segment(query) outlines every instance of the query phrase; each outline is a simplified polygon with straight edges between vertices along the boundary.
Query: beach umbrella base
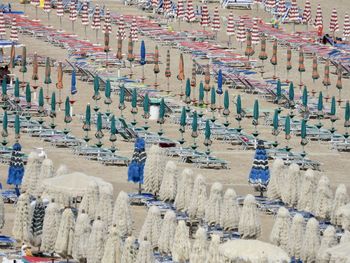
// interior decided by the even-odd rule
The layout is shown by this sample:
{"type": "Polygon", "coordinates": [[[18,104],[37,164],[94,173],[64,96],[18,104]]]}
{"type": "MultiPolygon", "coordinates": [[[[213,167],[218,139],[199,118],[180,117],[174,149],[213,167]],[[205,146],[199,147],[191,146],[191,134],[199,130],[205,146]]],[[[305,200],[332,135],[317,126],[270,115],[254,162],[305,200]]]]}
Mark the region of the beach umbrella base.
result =
{"type": "Polygon", "coordinates": [[[287,145],[285,148],[286,151],[289,152],[290,152],[292,148],[287,145]]]}
{"type": "Polygon", "coordinates": [[[103,144],[101,141],[98,141],[95,145],[99,148],[101,148],[103,144]]]}
{"type": "Polygon", "coordinates": [[[181,138],[178,142],[181,144],[179,145],[183,145],[185,142],[184,138],[181,138]]]}
{"type": "Polygon", "coordinates": [[[66,136],[70,131],[68,128],[64,128],[63,132],[66,136]]]}
{"type": "Polygon", "coordinates": [[[91,138],[87,136],[84,136],[83,140],[87,143],[91,140],[91,138]]]}
{"type": "Polygon", "coordinates": [[[164,133],[163,129],[160,129],[157,133],[160,137],[164,134],[164,133]]]}
{"type": "Polygon", "coordinates": [[[93,108],[95,112],[98,112],[100,108],[96,105],[97,106],[93,106],[95,107],[93,108]]]}
{"type": "Polygon", "coordinates": [[[276,141],[274,141],[272,144],[273,147],[275,148],[280,144],[276,141]]]}
{"type": "Polygon", "coordinates": [[[56,124],[52,122],[50,125],[50,126],[53,130],[54,128],[55,130],[56,124]]]}
{"type": "Polygon", "coordinates": [[[226,120],[223,124],[226,128],[231,124],[226,120]]]}
{"type": "Polygon", "coordinates": [[[44,121],[41,117],[38,121],[38,122],[41,126],[44,122],[44,121]]]}
{"type": "Polygon", "coordinates": [[[112,146],[109,150],[113,153],[115,153],[117,149],[115,146],[112,146]]]}
{"type": "Polygon", "coordinates": [[[191,148],[194,150],[196,150],[198,147],[199,146],[195,143],[191,145],[191,148]]]}
{"type": "Polygon", "coordinates": [[[6,146],[8,143],[8,141],[4,138],[1,142],[2,146],[6,146]]]}
{"type": "Polygon", "coordinates": [[[201,110],[198,114],[198,117],[201,118],[202,118],[204,114],[201,110]]]}
{"type": "Polygon", "coordinates": [[[254,131],[252,134],[255,138],[258,137],[259,133],[258,131],[254,131]]]}

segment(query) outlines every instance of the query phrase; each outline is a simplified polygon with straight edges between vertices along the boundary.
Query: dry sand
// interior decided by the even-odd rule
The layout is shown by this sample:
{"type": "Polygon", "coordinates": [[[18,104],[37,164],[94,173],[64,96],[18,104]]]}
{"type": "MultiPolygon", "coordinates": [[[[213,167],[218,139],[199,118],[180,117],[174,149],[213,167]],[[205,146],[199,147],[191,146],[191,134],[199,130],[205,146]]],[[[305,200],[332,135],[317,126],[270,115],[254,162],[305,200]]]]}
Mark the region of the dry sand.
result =
{"type": "MultiPolygon", "coordinates": [[[[116,196],[120,190],[129,192],[136,191],[137,186],[127,182],[127,167],[106,167],[101,164],[78,157],[72,154],[71,150],[53,148],[49,144],[23,134],[21,138],[21,143],[25,152],[29,152],[36,147],[43,147],[47,153],[49,158],[53,160],[56,168],[61,164],[66,164],[71,171],[79,171],[91,175],[100,177],[113,184],[116,196]]],[[[234,146],[220,142],[214,141],[212,148],[213,154],[230,162],[230,170],[213,170],[197,169],[191,165],[178,162],[178,168],[191,167],[197,174],[201,174],[206,177],[208,184],[218,181],[224,184],[225,188],[232,187],[241,195],[252,192],[252,188],[246,183],[255,151],[244,151],[234,146]]],[[[334,189],[340,182],[350,186],[348,154],[340,153],[330,149],[330,143],[311,142],[305,147],[310,158],[321,162],[323,172],[329,177],[334,189]]],[[[93,88],[91,84],[77,80],[78,94],[74,96],[77,100],[74,106],[75,120],[69,125],[74,135],[81,138],[83,134],[79,115],[83,115],[88,102],[92,103],[93,88]]],[[[48,56],[63,61],[67,56],[66,50],[52,46],[48,43],[27,36],[19,35],[20,42],[27,46],[27,52],[31,54],[35,52],[43,56],[48,56]]],[[[344,14],[349,8],[346,0],[329,1],[325,0],[318,0],[322,4],[325,26],[328,25],[332,7],[337,7],[341,29],[344,14]]],[[[112,12],[127,14],[148,15],[134,6],[125,6],[115,1],[95,1],[110,8],[112,12]]],[[[171,88],[177,94],[181,83],[176,79],[179,54],[178,49],[171,49],[172,69],[171,88]]],[[[306,70],[304,81],[309,89],[324,90],[320,79],[313,86],[311,76],[311,62],[308,58],[305,62],[306,70]]],[[[134,207],[133,212],[135,235],[137,235],[146,213],[146,209],[134,207]]],[[[1,233],[11,235],[12,224],[14,215],[13,205],[6,205],[6,224],[1,233]]],[[[267,240],[273,223],[272,217],[261,214],[263,229],[261,240],[267,240]]],[[[119,155],[131,156],[133,147],[132,143],[123,142],[118,136],[117,146],[119,155]]],[[[171,123],[168,119],[164,126],[165,136],[175,139],[179,139],[178,126],[171,123]]],[[[286,79],[285,62],[286,49],[279,48],[279,59],[278,74],[282,79],[286,79]]],[[[159,84],[166,86],[164,77],[165,61],[167,47],[159,46],[162,64],[160,65],[159,84]]],[[[245,14],[262,17],[268,22],[269,14],[254,8],[249,11],[233,10],[235,15],[241,15],[245,14]]],[[[289,78],[298,82],[297,62],[298,56],[297,52],[293,52],[293,67],[289,78]]],[[[260,125],[261,138],[272,140],[271,127],[260,125]]],[[[255,96],[242,93],[243,106],[252,108],[255,96]]],[[[146,66],[146,84],[154,84],[153,65],[146,66]]],[[[190,55],[185,54],[185,74],[190,78],[192,64],[190,55]]],[[[294,136],[290,143],[294,151],[301,151],[300,138],[294,136]]],[[[64,75],[64,97],[69,94],[70,76],[64,75]]],[[[181,30],[201,29],[199,24],[191,25],[181,22],[181,30]]],[[[218,35],[218,43],[226,45],[227,39],[224,28],[218,35]]],[[[343,80],[343,98],[349,99],[348,80],[343,80]]],[[[253,132],[251,120],[243,120],[243,127],[246,132],[253,132]]],[[[113,52],[117,51],[115,37],[116,26],[113,24],[113,35],[110,40],[113,52]]],[[[79,18],[75,26],[77,34],[83,39],[84,33],[79,18]]],[[[335,87],[336,75],[331,75],[332,84],[329,95],[338,95],[335,87]]],[[[0,170],[3,175],[0,181],[5,185],[8,166],[1,165],[0,170]]],[[[112,107],[114,114],[119,115],[117,107],[118,97],[113,93],[112,98],[113,102],[112,107]]],[[[64,129],[63,112],[58,112],[58,129],[64,129]]],[[[59,22],[53,10],[50,24],[59,29],[59,22]]],[[[66,31],[71,31],[71,24],[66,13],[63,26],[66,31]]],[[[155,43],[149,39],[145,39],[148,52],[153,52],[155,43]]],[[[234,110],[231,103],[231,113],[230,117],[231,127],[236,127],[237,123],[234,119],[234,110]]],[[[260,100],[262,108],[272,109],[276,106],[260,100]]],[[[27,12],[30,18],[35,18],[34,8],[28,5],[27,12]]],[[[47,24],[47,15],[39,9],[39,15],[42,22],[47,24]]],[[[281,148],[287,144],[282,133],[278,136],[281,148]]],[[[272,66],[267,63],[265,76],[272,76],[272,66]]],[[[339,132],[344,133],[343,121],[338,121],[336,125],[339,132]]],[[[13,10],[22,10],[23,6],[18,4],[18,1],[13,1],[13,10]]],[[[91,42],[95,40],[95,33],[88,27],[88,32],[91,42]]],[[[134,70],[136,76],[141,76],[141,67],[137,66],[134,70]]],[[[186,132],[186,145],[191,145],[190,133],[186,132]]],[[[40,84],[43,82],[44,69],[40,68],[40,84]]],[[[236,52],[243,53],[236,41],[234,41],[236,52]]],[[[107,131],[104,140],[105,146],[109,148],[109,144],[107,131]]],[[[220,16],[228,15],[229,11],[220,9],[220,16]]],[[[158,125],[151,123],[151,131],[157,131],[158,125]]],[[[31,71],[30,66],[25,78],[30,81],[31,71]]],[[[203,138],[199,138],[198,143],[204,151],[203,138]]],[[[56,71],[52,71],[53,84],[56,82],[56,71]]],[[[135,47],[136,53],[139,53],[140,40],[135,47]]],[[[178,22],[172,22],[172,27],[177,30],[178,22]]],[[[219,4],[210,4],[210,12],[219,4]]],[[[129,104],[127,106],[127,116],[131,117],[129,104]]],[[[323,74],[323,65],[319,66],[321,78],[323,74]]],[[[305,26],[299,25],[296,30],[304,30],[305,26]]],[[[239,92],[229,89],[231,96],[239,92]]],[[[268,43],[268,54],[271,55],[271,45],[268,43]]],[[[343,120],[343,110],[338,108],[339,113],[343,120]]],[[[291,25],[281,25],[291,31],[291,25]]],[[[259,47],[252,59],[257,59],[259,47]]],[[[330,127],[330,121],[324,121],[326,127],[330,127]]],[[[124,45],[124,53],[126,53],[127,44],[125,40],[124,45]]],[[[305,0],[297,2],[303,7],[305,0]]],[[[314,16],[316,3],[312,3],[314,16]]],[[[10,139],[11,143],[15,140],[10,133],[10,139]]],[[[197,76],[198,83],[203,76],[197,76]]],[[[142,124],[143,120],[139,117],[138,122],[142,124]]],[[[201,2],[195,1],[194,7],[201,2]]],[[[102,101],[98,104],[104,108],[102,101]]],[[[50,84],[52,91],[55,85],[50,84]]],[[[127,69],[121,72],[127,74],[127,69]]],[[[95,127],[91,133],[93,137],[95,127]]],[[[281,114],[287,114],[286,110],[281,114]]],[[[96,142],[94,138],[91,143],[96,142]]]]}

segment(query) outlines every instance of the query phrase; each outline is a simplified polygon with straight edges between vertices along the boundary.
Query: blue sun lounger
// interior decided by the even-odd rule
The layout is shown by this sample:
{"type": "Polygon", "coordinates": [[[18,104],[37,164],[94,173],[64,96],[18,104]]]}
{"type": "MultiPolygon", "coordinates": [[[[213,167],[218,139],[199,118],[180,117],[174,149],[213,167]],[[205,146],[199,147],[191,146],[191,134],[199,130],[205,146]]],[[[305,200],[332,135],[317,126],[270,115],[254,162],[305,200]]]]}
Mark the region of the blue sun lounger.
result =
{"type": "Polygon", "coordinates": [[[16,240],[8,236],[0,235],[0,247],[9,247],[14,246],[14,245],[16,242],[16,240]]]}

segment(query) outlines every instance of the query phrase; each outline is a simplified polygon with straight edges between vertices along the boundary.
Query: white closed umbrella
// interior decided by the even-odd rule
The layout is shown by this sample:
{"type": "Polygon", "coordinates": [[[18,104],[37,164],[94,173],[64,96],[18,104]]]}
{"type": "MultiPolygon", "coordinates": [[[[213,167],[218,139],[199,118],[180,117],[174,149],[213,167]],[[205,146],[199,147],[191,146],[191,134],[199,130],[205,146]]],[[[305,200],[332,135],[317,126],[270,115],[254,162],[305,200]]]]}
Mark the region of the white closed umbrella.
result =
{"type": "Polygon", "coordinates": [[[349,255],[350,247],[350,242],[344,242],[346,243],[341,243],[338,245],[333,247],[326,250],[326,252],[328,256],[329,261],[326,262],[346,262],[346,263],[350,261],[350,253],[349,255]]]}
{"type": "Polygon", "coordinates": [[[169,210],[168,210],[165,214],[160,232],[160,235],[158,241],[158,251],[164,254],[169,254],[171,253],[171,249],[174,241],[175,232],[177,224],[175,211],[169,210]]]}
{"type": "Polygon", "coordinates": [[[192,170],[188,168],[185,168],[182,172],[178,180],[177,194],[174,202],[175,206],[178,211],[187,211],[190,206],[191,198],[193,190],[194,179],[194,175],[192,170]]]}
{"type": "Polygon", "coordinates": [[[16,240],[24,241],[28,241],[28,236],[31,218],[30,217],[31,212],[29,196],[28,193],[24,192],[19,197],[16,204],[15,214],[12,232],[13,236],[16,240]]]}
{"type": "Polygon", "coordinates": [[[322,176],[318,183],[316,191],[316,197],[314,203],[314,213],[317,217],[325,219],[329,219],[331,214],[333,199],[333,193],[330,186],[330,182],[327,176],[322,176]]]}
{"type": "Polygon", "coordinates": [[[165,167],[167,161],[166,158],[166,154],[165,154],[163,149],[156,145],[152,145],[148,153],[147,154],[147,158],[145,163],[144,172],[144,190],[155,195],[159,193],[164,173],[165,167]]]}
{"type": "Polygon", "coordinates": [[[339,210],[339,215],[341,222],[342,229],[346,231],[350,231],[350,203],[346,204],[348,205],[342,206],[339,210]]]}
{"type": "Polygon", "coordinates": [[[288,240],[288,252],[290,256],[295,258],[296,260],[301,259],[301,252],[304,233],[304,226],[305,222],[304,218],[301,214],[297,213],[295,215],[292,220],[292,224],[289,231],[288,240]]]}
{"type": "Polygon", "coordinates": [[[196,232],[195,236],[195,240],[194,240],[190,255],[190,263],[202,263],[206,261],[207,257],[208,250],[207,234],[206,230],[202,227],[199,227],[196,232]]]}
{"type": "Polygon", "coordinates": [[[207,223],[211,225],[220,224],[220,220],[221,216],[223,199],[222,194],[222,192],[223,188],[221,183],[215,182],[212,186],[210,192],[209,198],[207,204],[205,215],[205,219],[207,223]]]}
{"type": "Polygon", "coordinates": [[[329,260],[328,256],[326,252],[327,249],[335,246],[339,243],[338,242],[336,235],[336,231],[334,227],[330,225],[330,226],[327,227],[323,234],[320,247],[318,251],[317,258],[317,262],[323,263],[324,262],[330,262],[327,260],[329,260]]]}
{"type": "Polygon", "coordinates": [[[207,205],[207,198],[208,200],[207,194],[206,183],[205,179],[202,175],[198,175],[195,180],[193,188],[192,195],[189,208],[188,213],[191,219],[200,219],[204,218],[205,214],[205,210],[207,205]]]}
{"type": "Polygon", "coordinates": [[[0,229],[2,229],[5,223],[5,209],[2,194],[0,197],[0,229]]]}
{"type": "Polygon", "coordinates": [[[114,205],[113,216],[113,224],[115,224],[118,230],[119,235],[120,237],[124,237],[131,234],[132,232],[132,219],[129,201],[128,195],[124,192],[122,191],[120,192],[119,192],[118,196],[114,205]]]}
{"type": "Polygon", "coordinates": [[[320,245],[320,236],[319,223],[315,218],[311,218],[307,223],[306,228],[302,245],[301,256],[302,262],[308,263],[317,261],[316,260],[317,255],[320,245]]]}
{"type": "Polygon", "coordinates": [[[45,252],[48,253],[53,253],[55,248],[55,244],[58,233],[61,220],[61,211],[60,206],[56,203],[54,199],[52,199],[50,203],[48,205],[46,209],[45,214],[43,228],[42,243],[40,249],[45,252]]]}
{"type": "Polygon", "coordinates": [[[291,221],[289,212],[286,208],[282,207],[278,209],[278,211],[272,230],[270,234],[270,242],[277,246],[278,246],[287,251],[288,247],[288,238],[290,225],[291,221]]]}
{"type": "Polygon", "coordinates": [[[34,152],[31,152],[28,157],[27,165],[26,165],[22,182],[22,191],[26,191],[29,194],[35,196],[37,187],[39,183],[38,181],[39,173],[40,175],[41,163],[42,159],[39,157],[38,153],[34,152]]]}
{"type": "Polygon", "coordinates": [[[71,208],[66,208],[63,213],[62,215],[58,233],[55,245],[55,252],[57,253],[64,258],[68,258],[72,256],[72,252],[74,237],[75,218],[71,208]]]}
{"type": "Polygon", "coordinates": [[[347,192],[346,186],[343,184],[339,184],[336,190],[333,203],[332,204],[331,219],[331,223],[335,225],[341,225],[341,218],[339,214],[339,210],[342,206],[346,205],[349,201],[349,196],[347,192]]]}
{"type": "Polygon", "coordinates": [[[302,180],[299,199],[298,204],[298,210],[302,211],[311,212],[313,211],[313,209],[315,198],[316,193],[317,181],[316,176],[313,170],[309,169],[305,172],[305,174],[302,180]]]}
{"type": "Polygon", "coordinates": [[[146,218],[140,232],[138,240],[142,240],[147,239],[150,243],[153,249],[154,248],[158,247],[158,239],[160,234],[162,223],[161,214],[159,208],[156,206],[151,206],[149,210],[148,211],[146,218]]]}
{"type": "Polygon", "coordinates": [[[98,217],[93,223],[89,240],[87,256],[87,262],[90,263],[100,263],[102,259],[104,251],[104,249],[107,233],[107,229],[105,223],[98,217]]]}
{"type": "Polygon", "coordinates": [[[219,246],[219,250],[223,256],[225,260],[228,260],[228,262],[246,262],[255,263],[270,262],[289,263],[290,259],[287,253],[282,249],[278,247],[268,243],[257,240],[247,240],[231,240],[224,243],[219,246]]]}
{"type": "Polygon", "coordinates": [[[177,168],[176,164],[172,161],[168,161],[165,168],[164,173],[163,179],[161,184],[159,194],[160,200],[165,201],[169,201],[171,202],[175,200],[177,189],[177,168]]]}
{"type": "Polygon", "coordinates": [[[60,176],[65,175],[69,173],[68,168],[66,165],[60,165],[58,169],[56,171],[55,176],[60,176]]]}
{"type": "Polygon", "coordinates": [[[91,220],[94,220],[96,217],[97,208],[99,204],[99,187],[96,181],[91,181],[87,187],[86,191],[80,204],[79,209],[80,211],[83,210],[88,214],[91,220]]]}
{"type": "Polygon", "coordinates": [[[96,208],[96,212],[95,216],[97,217],[99,216],[105,223],[108,227],[112,225],[113,215],[113,207],[114,203],[113,198],[113,187],[110,183],[106,183],[99,186],[99,198],[98,203],[96,208]]]}
{"type": "Polygon", "coordinates": [[[39,177],[38,175],[38,181],[39,185],[36,189],[35,197],[36,196],[42,195],[42,194],[44,190],[42,184],[42,180],[54,177],[55,176],[53,163],[51,159],[45,158],[47,159],[44,159],[41,165],[39,177]]]}
{"type": "Polygon", "coordinates": [[[137,254],[135,247],[135,238],[132,236],[130,236],[126,238],[123,248],[122,252],[121,263],[135,263],[136,259],[136,252],[137,254]]]}
{"type": "Polygon", "coordinates": [[[273,162],[272,166],[269,183],[267,187],[267,192],[266,194],[269,199],[273,200],[277,199],[281,199],[281,187],[283,186],[284,178],[284,172],[285,168],[284,161],[281,159],[277,159],[273,162]]]}
{"type": "Polygon", "coordinates": [[[152,248],[151,242],[150,242],[146,239],[140,241],[140,245],[138,253],[136,259],[135,263],[154,263],[155,261],[152,248]]]}
{"type": "Polygon", "coordinates": [[[119,236],[118,231],[116,225],[113,225],[110,229],[107,239],[105,247],[103,256],[101,262],[102,263],[109,263],[111,262],[116,263],[120,263],[122,250],[121,251],[122,246],[122,242],[119,236]]]}
{"type": "Polygon", "coordinates": [[[288,171],[285,182],[285,187],[282,192],[282,201],[287,204],[289,205],[287,206],[293,207],[297,204],[299,195],[300,181],[300,170],[299,165],[298,165],[294,163],[289,166],[288,171]]]}
{"type": "Polygon", "coordinates": [[[240,234],[243,238],[256,238],[260,236],[261,232],[261,225],[258,213],[256,201],[254,196],[253,196],[249,194],[245,197],[242,210],[239,223],[238,230],[240,234]]]}
{"type": "Polygon", "coordinates": [[[176,230],[175,235],[174,241],[172,249],[172,257],[175,262],[183,263],[188,261],[189,259],[191,248],[191,243],[189,237],[189,230],[187,226],[186,225],[185,221],[181,220],[178,223],[176,230]]]}
{"type": "Polygon", "coordinates": [[[219,250],[220,240],[220,236],[216,234],[213,234],[211,237],[211,241],[209,245],[209,248],[206,263],[222,263],[223,261],[223,256],[219,250]]]}
{"type": "Polygon", "coordinates": [[[221,216],[221,226],[226,230],[230,230],[237,229],[238,227],[240,215],[240,210],[238,202],[236,193],[233,189],[229,188],[228,188],[225,193],[223,199],[222,211],[221,216]]]}
{"type": "Polygon", "coordinates": [[[72,254],[73,258],[79,261],[81,261],[86,260],[87,256],[88,249],[89,243],[89,239],[91,232],[91,221],[89,215],[84,211],[86,210],[82,210],[79,214],[76,221],[74,232],[74,241],[72,250],[72,254]]]}

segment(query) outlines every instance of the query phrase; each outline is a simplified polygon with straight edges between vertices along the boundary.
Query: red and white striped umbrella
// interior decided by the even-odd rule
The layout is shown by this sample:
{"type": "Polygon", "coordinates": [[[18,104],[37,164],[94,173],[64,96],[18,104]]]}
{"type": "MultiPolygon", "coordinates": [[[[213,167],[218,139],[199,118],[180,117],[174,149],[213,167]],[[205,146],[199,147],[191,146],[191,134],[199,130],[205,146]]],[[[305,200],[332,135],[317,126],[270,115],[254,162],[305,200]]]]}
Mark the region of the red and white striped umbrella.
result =
{"type": "Polygon", "coordinates": [[[96,4],[92,19],[91,28],[97,30],[99,30],[101,27],[101,21],[100,8],[98,4],[96,4]]]}
{"type": "Polygon", "coordinates": [[[228,18],[227,26],[227,30],[226,32],[228,36],[231,36],[235,34],[235,30],[234,19],[233,13],[231,10],[228,18]]]}
{"type": "Polygon", "coordinates": [[[218,32],[219,31],[221,26],[220,23],[220,18],[218,8],[217,6],[214,11],[212,26],[212,30],[215,32],[218,32]]]}
{"type": "Polygon", "coordinates": [[[289,10],[289,15],[288,17],[290,21],[294,22],[294,23],[299,21],[299,11],[296,0],[292,0],[291,5],[290,12],[289,10]]]}
{"type": "Polygon", "coordinates": [[[4,38],[2,37],[6,35],[5,22],[2,8],[0,11],[0,38],[4,38]]]}
{"type": "Polygon", "coordinates": [[[34,6],[39,6],[40,4],[40,0],[31,0],[31,2],[30,3],[34,6]]]}
{"type": "Polygon", "coordinates": [[[86,1],[84,1],[82,6],[81,15],[81,21],[83,26],[87,26],[89,25],[88,10],[88,5],[86,1]]]}
{"type": "Polygon", "coordinates": [[[210,22],[209,14],[208,12],[208,8],[206,4],[203,4],[202,8],[201,17],[201,25],[205,28],[209,26],[210,22]]]}
{"type": "Polygon", "coordinates": [[[244,22],[242,18],[240,18],[236,26],[236,37],[237,41],[242,43],[245,42],[246,38],[246,30],[244,22]]]}
{"type": "Polygon", "coordinates": [[[138,40],[138,32],[136,20],[137,19],[133,18],[130,30],[131,38],[133,42],[139,41],[138,40]]]}
{"type": "Polygon", "coordinates": [[[170,0],[163,0],[163,13],[166,14],[170,12],[171,3],[170,0]]]}
{"type": "Polygon", "coordinates": [[[255,45],[259,44],[260,40],[260,34],[258,26],[258,18],[253,18],[253,26],[251,31],[252,43],[254,45],[255,45]]]}
{"type": "Polygon", "coordinates": [[[320,4],[318,4],[317,8],[316,15],[314,23],[314,27],[318,29],[322,27],[323,27],[323,19],[322,10],[320,4]]]}
{"type": "Polygon", "coordinates": [[[193,3],[192,0],[188,0],[187,4],[186,17],[186,21],[189,22],[194,22],[195,20],[195,16],[193,7],[193,3]]]}
{"type": "Polygon", "coordinates": [[[274,8],[275,8],[276,4],[276,0],[266,0],[265,3],[265,8],[270,9],[270,10],[274,8]]]}
{"type": "Polygon", "coordinates": [[[51,0],[45,0],[44,3],[43,11],[47,13],[51,12],[51,0]]]}
{"type": "Polygon", "coordinates": [[[76,21],[77,19],[77,11],[76,2],[73,0],[71,0],[70,7],[69,20],[72,21],[76,21]]]}
{"type": "Polygon", "coordinates": [[[254,3],[259,4],[260,4],[264,1],[260,0],[254,0],[254,3]]]}
{"type": "Polygon", "coordinates": [[[305,4],[304,11],[303,10],[302,20],[304,24],[308,24],[310,23],[312,18],[311,17],[311,4],[309,0],[307,0],[305,4]]]}
{"type": "Polygon", "coordinates": [[[177,17],[180,21],[181,20],[183,19],[185,15],[184,10],[184,0],[178,0],[177,11],[177,17]]]}
{"type": "Polygon", "coordinates": [[[56,5],[56,14],[58,17],[62,17],[64,14],[63,5],[62,0],[57,0],[56,5]]]}
{"type": "Polygon", "coordinates": [[[10,35],[10,40],[14,42],[17,42],[18,40],[18,31],[17,24],[15,16],[12,20],[10,35]]]}
{"type": "Polygon", "coordinates": [[[343,33],[343,37],[347,39],[349,36],[350,38],[350,18],[348,14],[346,13],[344,18],[343,33]]]}
{"type": "Polygon", "coordinates": [[[126,39],[125,24],[123,15],[120,15],[118,25],[117,39],[120,34],[121,39],[124,40],[126,39]]]}
{"type": "Polygon", "coordinates": [[[106,33],[110,34],[112,32],[111,19],[110,11],[111,10],[107,9],[105,14],[104,21],[103,32],[106,33]]]}
{"type": "Polygon", "coordinates": [[[284,16],[287,11],[286,3],[285,0],[279,0],[277,7],[277,14],[280,16],[284,16]]]}
{"type": "Polygon", "coordinates": [[[332,33],[339,31],[339,29],[338,18],[337,11],[334,7],[331,15],[330,25],[329,28],[332,33]]]}
{"type": "Polygon", "coordinates": [[[158,0],[152,0],[151,3],[151,5],[153,9],[157,8],[158,4],[158,0]]]}

